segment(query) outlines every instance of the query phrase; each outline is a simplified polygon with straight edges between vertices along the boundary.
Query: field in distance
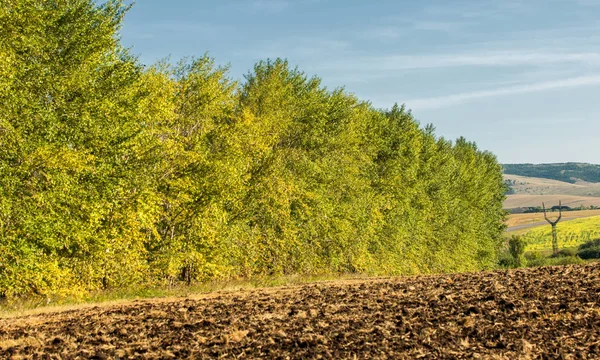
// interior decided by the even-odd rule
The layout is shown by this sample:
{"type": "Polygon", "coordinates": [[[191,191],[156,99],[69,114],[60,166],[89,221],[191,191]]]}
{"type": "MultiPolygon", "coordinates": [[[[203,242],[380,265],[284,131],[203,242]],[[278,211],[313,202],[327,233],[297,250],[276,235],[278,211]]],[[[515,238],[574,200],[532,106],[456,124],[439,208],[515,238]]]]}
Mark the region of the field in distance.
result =
{"type": "Polygon", "coordinates": [[[560,200],[564,206],[568,206],[572,208],[582,206],[600,206],[600,183],[594,183],[578,180],[572,183],[548,179],[522,176],[507,174],[503,174],[504,178],[514,192],[508,196],[504,203],[504,208],[509,209],[541,206],[543,201],[549,207],[557,205],[560,200]]]}
{"type": "Polygon", "coordinates": [[[511,209],[525,207],[541,207],[543,202],[548,207],[557,206],[560,200],[563,206],[567,206],[574,208],[581,206],[587,207],[594,206],[600,206],[600,197],[563,195],[534,195],[519,194],[515,195],[508,195],[504,203],[504,209],[511,209]]]}
{"type": "Polygon", "coordinates": [[[514,190],[514,194],[543,195],[554,195],[558,194],[563,195],[600,197],[600,183],[594,183],[578,180],[574,183],[571,183],[548,179],[522,176],[507,174],[503,174],[504,180],[510,182],[510,187],[514,190]]]}
{"type": "MultiPolygon", "coordinates": [[[[560,249],[567,248],[575,248],[588,241],[600,238],[600,216],[593,216],[591,217],[581,218],[558,223],[557,228],[558,244],[560,249]]],[[[552,228],[548,223],[531,228],[519,229],[508,233],[511,234],[522,235],[527,244],[526,251],[542,252],[552,250],[552,228]]]]}
{"type": "MultiPolygon", "coordinates": [[[[543,225],[547,224],[543,213],[525,213],[523,214],[513,214],[509,215],[506,224],[510,231],[511,228],[525,227],[531,225],[543,225]]],[[[598,210],[568,211],[562,213],[562,221],[567,221],[575,219],[597,216],[600,216],[600,209],[598,210]]],[[[550,219],[556,219],[558,216],[558,212],[548,212],[547,214],[550,219]]]]}
{"type": "Polygon", "coordinates": [[[325,282],[300,286],[221,293],[199,298],[142,301],[14,318],[0,319],[0,358],[126,358],[131,359],[154,358],[176,359],[183,358],[389,358],[404,359],[427,358],[562,358],[565,353],[581,359],[600,358],[600,262],[591,264],[444,275],[325,282]]]}

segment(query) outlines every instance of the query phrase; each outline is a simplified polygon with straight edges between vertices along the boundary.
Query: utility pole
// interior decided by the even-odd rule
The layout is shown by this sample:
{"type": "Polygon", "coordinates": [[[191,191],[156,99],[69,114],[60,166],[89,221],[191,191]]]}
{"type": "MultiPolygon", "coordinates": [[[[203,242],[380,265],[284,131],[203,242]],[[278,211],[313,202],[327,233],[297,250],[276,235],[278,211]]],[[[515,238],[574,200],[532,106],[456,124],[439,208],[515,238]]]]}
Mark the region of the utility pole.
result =
{"type": "Polygon", "coordinates": [[[543,207],[544,216],[547,222],[551,224],[552,228],[552,242],[553,254],[558,254],[559,250],[558,251],[557,234],[556,227],[557,223],[561,220],[562,216],[562,205],[560,200],[559,203],[559,216],[555,221],[551,221],[547,216],[545,207],[544,203],[542,203],[543,207]]]}

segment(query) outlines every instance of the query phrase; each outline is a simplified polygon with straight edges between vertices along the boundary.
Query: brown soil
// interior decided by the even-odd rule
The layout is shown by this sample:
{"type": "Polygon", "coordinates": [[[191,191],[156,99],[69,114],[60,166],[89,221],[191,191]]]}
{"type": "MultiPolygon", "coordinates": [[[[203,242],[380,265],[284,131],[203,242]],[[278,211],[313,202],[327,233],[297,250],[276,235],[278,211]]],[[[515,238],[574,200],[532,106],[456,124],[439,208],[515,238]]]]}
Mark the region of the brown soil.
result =
{"type": "Polygon", "coordinates": [[[0,320],[0,358],[72,359],[77,358],[171,358],[175,359],[216,357],[231,358],[446,358],[600,358],[600,263],[581,266],[550,267],[509,271],[391,279],[357,280],[322,283],[276,289],[244,291],[217,294],[197,299],[177,299],[166,301],[143,301],[0,320]]]}

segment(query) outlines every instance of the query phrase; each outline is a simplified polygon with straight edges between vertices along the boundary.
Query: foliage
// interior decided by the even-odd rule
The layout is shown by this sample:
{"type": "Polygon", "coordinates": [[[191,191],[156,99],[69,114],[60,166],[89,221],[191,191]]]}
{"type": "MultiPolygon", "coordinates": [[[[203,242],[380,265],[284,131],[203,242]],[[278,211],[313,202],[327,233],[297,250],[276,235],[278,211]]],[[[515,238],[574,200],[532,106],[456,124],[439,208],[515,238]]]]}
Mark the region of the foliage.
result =
{"type": "Polygon", "coordinates": [[[520,236],[512,235],[508,242],[509,247],[509,251],[516,267],[522,266],[525,261],[523,255],[525,251],[526,243],[520,236]]]}
{"type": "Polygon", "coordinates": [[[532,262],[533,261],[537,261],[541,260],[545,257],[542,253],[538,252],[536,252],[528,251],[524,253],[524,258],[527,260],[528,264],[532,262]]]}
{"type": "Polygon", "coordinates": [[[579,246],[577,254],[580,258],[585,259],[600,259],[600,238],[598,238],[587,242],[579,246]]]}
{"type": "Polygon", "coordinates": [[[577,179],[595,183],[600,182],[600,165],[581,163],[557,163],[553,164],[503,164],[504,173],[508,174],[531,177],[543,178],[561,181],[571,183],[575,183],[577,179]]]}
{"type": "Polygon", "coordinates": [[[515,260],[509,251],[503,251],[503,252],[499,254],[498,259],[497,267],[501,269],[510,269],[519,267],[520,266],[516,264],[515,260]]]}
{"type": "Polygon", "coordinates": [[[514,180],[505,179],[504,181],[505,189],[506,187],[505,194],[507,195],[511,195],[515,194],[515,190],[513,187],[516,183],[516,181],[514,180]]]}
{"type": "Polygon", "coordinates": [[[580,250],[577,252],[577,256],[578,256],[582,259],[600,259],[600,246],[595,246],[597,247],[592,247],[580,250]]]}
{"type": "Polygon", "coordinates": [[[564,257],[541,257],[527,262],[527,266],[529,267],[550,266],[563,265],[582,264],[586,262],[580,258],[576,256],[566,256],[564,257]]]}
{"type": "Polygon", "coordinates": [[[552,257],[571,257],[576,256],[576,252],[574,250],[570,249],[562,249],[557,253],[552,255],[552,257]]]}
{"type": "Polygon", "coordinates": [[[267,276],[348,273],[405,274],[492,269],[502,246],[504,185],[500,167],[494,155],[461,138],[454,142],[435,136],[433,126],[422,127],[402,105],[381,111],[341,89],[329,90],[283,60],[259,62],[240,85],[228,77],[227,68],[217,66],[209,56],[187,59],[175,65],[163,62],[145,68],[119,44],[119,30],[126,8],[119,0],[96,3],[90,0],[48,1],[35,0],[9,0],[0,4],[0,163],[0,296],[11,297],[30,294],[77,295],[100,289],[267,276]]]}
{"type": "Polygon", "coordinates": [[[582,250],[589,248],[592,248],[600,246],[600,238],[596,238],[598,239],[591,240],[584,243],[579,246],[579,249],[582,250]]]}

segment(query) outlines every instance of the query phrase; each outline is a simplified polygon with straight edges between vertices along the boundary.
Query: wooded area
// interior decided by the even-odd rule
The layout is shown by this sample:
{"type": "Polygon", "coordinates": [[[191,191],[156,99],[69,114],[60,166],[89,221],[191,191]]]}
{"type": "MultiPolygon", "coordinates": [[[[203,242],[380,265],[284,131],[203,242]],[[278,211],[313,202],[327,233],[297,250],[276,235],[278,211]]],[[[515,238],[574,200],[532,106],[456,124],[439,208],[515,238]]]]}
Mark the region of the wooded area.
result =
{"type": "Polygon", "coordinates": [[[283,60],[259,61],[240,84],[228,77],[227,68],[218,66],[207,56],[171,64],[164,62],[146,68],[119,43],[119,31],[126,9],[120,1],[112,0],[100,5],[90,0],[3,0],[0,6],[0,257],[0,293],[4,298],[28,294],[75,294],[102,288],[298,273],[305,274],[333,273],[408,274],[486,269],[494,266],[502,243],[504,187],[501,168],[494,155],[461,138],[454,142],[435,136],[433,126],[422,127],[402,105],[381,111],[341,89],[326,89],[318,77],[309,77],[283,60]]]}
{"type": "Polygon", "coordinates": [[[575,183],[577,179],[589,182],[596,183],[600,182],[600,165],[581,163],[556,163],[552,164],[503,164],[504,173],[515,175],[532,177],[549,179],[571,183],[575,183]]]}

